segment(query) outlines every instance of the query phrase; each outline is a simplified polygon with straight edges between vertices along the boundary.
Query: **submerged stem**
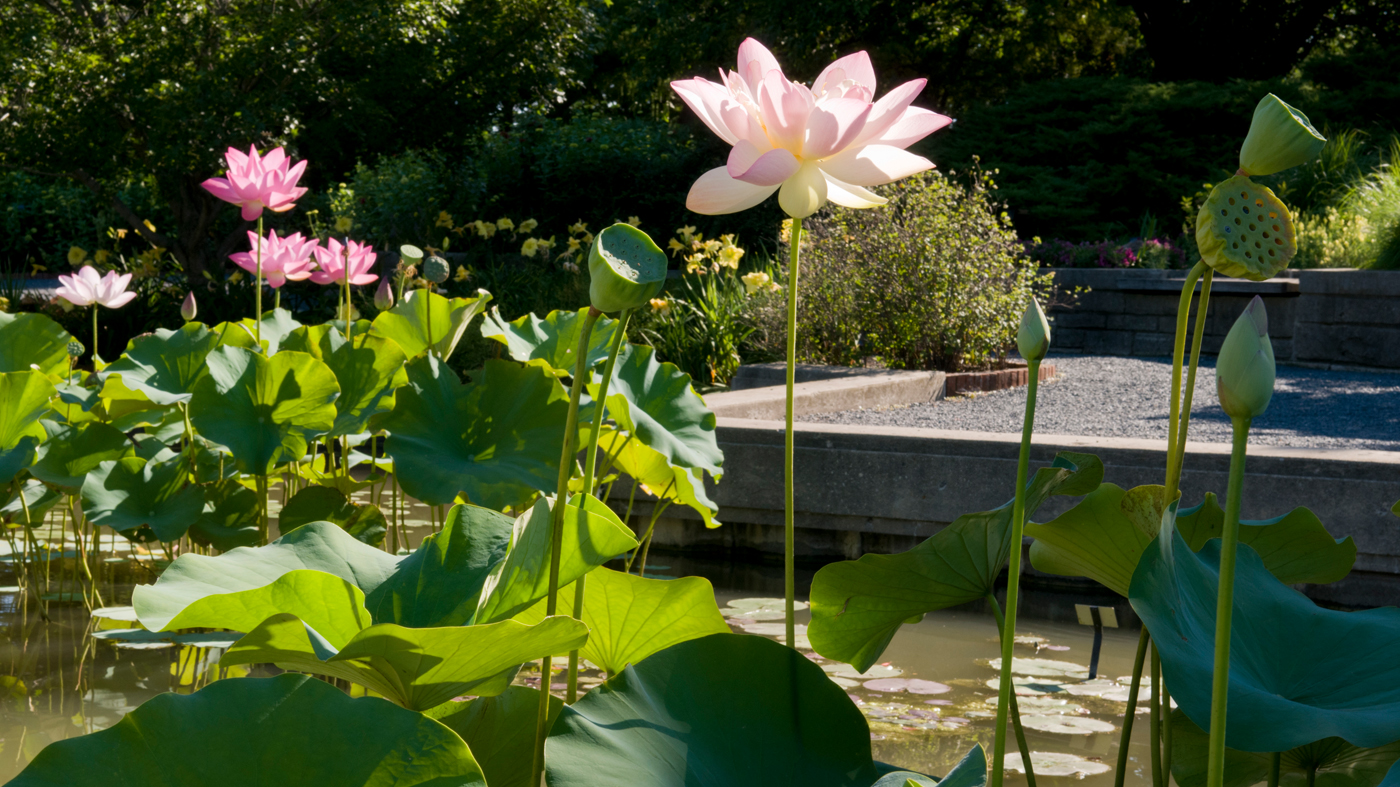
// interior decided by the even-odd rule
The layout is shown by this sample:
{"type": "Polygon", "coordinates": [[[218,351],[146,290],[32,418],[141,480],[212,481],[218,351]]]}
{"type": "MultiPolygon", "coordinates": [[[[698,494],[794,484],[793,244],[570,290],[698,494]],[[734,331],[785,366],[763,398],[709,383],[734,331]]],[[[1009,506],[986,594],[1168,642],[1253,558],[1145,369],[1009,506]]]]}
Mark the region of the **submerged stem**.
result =
{"type": "Polygon", "coordinates": [[[1005,740],[1007,716],[1013,694],[1011,676],[1019,590],[1019,581],[1025,511],[1025,487],[1028,473],[1029,451],[1033,430],[1040,361],[1032,358],[1028,363],[1028,386],[1022,435],[1018,458],[1016,484],[1012,515],[1005,624],[1001,638],[1001,673],[994,742],[993,761],[991,777],[993,787],[1001,787],[1004,775],[1005,740]]]}
{"type": "Polygon", "coordinates": [[[1215,648],[1209,738],[1209,754],[1207,787],[1223,787],[1231,630],[1235,563],[1248,435],[1252,419],[1235,417],[1232,421],[1233,439],[1219,569],[1219,584],[1216,615],[1215,648]]]}
{"type": "Polygon", "coordinates": [[[1134,664],[1127,707],[1120,738],[1117,766],[1115,773],[1115,787],[1123,787],[1126,774],[1129,749],[1143,669],[1150,638],[1148,630],[1143,626],[1140,633],[1134,664]]]}
{"type": "Polygon", "coordinates": [[[786,644],[795,649],[795,513],[794,490],[794,394],[800,245],[802,229],[802,218],[792,218],[790,237],[790,258],[788,272],[787,345],[786,366],[784,475],[785,487],[784,573],[785,577],[785,624],[786,644]]]}

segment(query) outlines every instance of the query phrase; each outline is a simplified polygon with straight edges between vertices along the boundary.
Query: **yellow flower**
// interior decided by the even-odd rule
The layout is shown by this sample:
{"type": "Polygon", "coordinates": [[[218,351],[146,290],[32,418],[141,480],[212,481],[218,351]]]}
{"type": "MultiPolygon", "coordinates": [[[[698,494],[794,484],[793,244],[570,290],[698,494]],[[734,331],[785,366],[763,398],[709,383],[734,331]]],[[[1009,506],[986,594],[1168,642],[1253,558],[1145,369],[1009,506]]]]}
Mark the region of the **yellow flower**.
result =
{"type": "Polygon", "coordinates": [[[521,233],[528,234],[538,226],[538,223],[535,219],[531,218],[522,222],[517,229],[521,233]]]}
{"type": "Polygon", "coordinates": [[[687,248],[681,241],[673,237],[669,242],[668,245],[674,255],[677,252],[683,251],[687,248]]]}
{"type": "Polygon", "coordinates": [[[690,226],[685,226],[677,230],[677,233],[684,243],[690,243],[696,235],[696,227],[692,225],[690,226]]]}
{"type": "Polygon", "coordinates": [[[767,289],[771,283],[771,278],[768,273],[756,271],[740,277],[745,287],[747,295],[752,295],[756,292],[762,289],[767,289]]]}
{"type": "Polygon", "coordinates": [[[144,220],[143,224],[150,232],[155,233],[156,229],[152,222],[148,220],[144,220]]]}
{"type": "Polygon", "coordinates": [[[737,270],[739,261],[745,253],[743,249],[736,246],[729,246],[722,249],[719,254],[718,261],[720,266],[726,267],[737,270]]]}
{"type": "Polygon", "coordinates": [[[572,237],[568,239],[567,253],[570,254],[577,252],[582,248],[579,239],[572,237]]]}
{"type": "Polygon", "coordinates": [[[538,250],[539,243],[537,239],[533,238],[528,238],[522,245],[520,253],[524,256],[529,257],[535,256],[538,250]]]}
{"type": "Polygon", "coordinates": [[[118,240],[123,239],[129,233],[127,229],[121,228],[123,229],[115,229],[115,236],[118,240]]]}
{"type": "Polygon", "coordinates": [[[542,251],[547,252],[555,246],[555,236],[552,236],[548,239],[538,239],[538,243],[539,247],[542,251]]]}
{"type": "Polygon", "coordinates": [[[497,229],[495,224],[479,221],[478,220],[477,225],[478,234],[483,238],[488,239],[495,234],[497,229]]]}
{"type": "Polygon", "coordinates": [[[454,281],[459,282],[465,282],[471,278],[471,274],[464,265],[459,265],[456,270],[454,277],[454,281]]]}
{"type": "Polygon", "coordinates": [[[570,225],[568,229],[570,234],[584,234],[588,232],[587,223],[579,221],[572,225],[570,225]]]}
{"type": "Polygon", "coordinates": [[[634,227],[639,227],[641,221],[638,216],[633,215],[629,217],[626,223],[634,227]]]}
{"type": "Polygon", "coordinates": [[[447,211],[444,210],[439,213],[434,226],[441,227],[445,227],[450,229],[454,227],[453,218],[447,211]]]}
{"type": "Polygon", "coordinates": [[[243,280],[244,276],[243,272],[240,270],[235,272],[229,277],[228,282],[231,284],[237,284],[243,280]]]}
{"type": "Polygon", "coordinates": [[[665,316],[670,313],[672,306],[671,301],[666,298],[652,298],[649,303],[652,312],[661,316],[665,316]]]}
{"type": "Polygon", "coordinates": [[[707,254],[715,254],[724,246],[719,240],[711,239],[703,242],[702,247],[707,254]]]}
{"type": "Polygon", "coordinates": [[[790,242],[791,235],[792,221],[791,219],[784,219],[781,224],[780,237],[780,241],[784,243],[790,242]]]}
{"type": "Polygon", "coordinates": [[[32,264],[32,272],[36,274],[48,270],[46,266],[36,263],[32,264]]]}
{"type": "Polygon", "coordinates": [[[353,228],[353,222],[351,218],[344,216],[337,218],[334,225],[335,231],[339,233],[347,233],[353,228]]]}
{"type": "Polygon", "coordinates": [[[581,243],[585,245],[590,245],[595,237],[590,233],[585,233],[582,238],[580,238],[581,243]]]}
{"type": "Polygon", "coordinates": [[[459,237],[463,237],[468,228],[467,226],[457,226],[452,229],[452,232],[456,233],[459,237]]]}
{"type": "Polygon", "coordinates": [[[87,251],[77,246],[71,246],[67,254],[67,259],[70,264],[75,267],[80,265],[87,259],[87,251]]]}
{"type": "Polygon", "coordinates": [[[509,218],[499,218],[496,223],[496,227],[500,230],[515,230],[515,223],[509,218]]]}
{"type": "Polygon", "coordinates": [[[99,250],[94,253],[94,262],[98,265],[104,265],[111,255],[111,252],[107,250],[99,250]]]}

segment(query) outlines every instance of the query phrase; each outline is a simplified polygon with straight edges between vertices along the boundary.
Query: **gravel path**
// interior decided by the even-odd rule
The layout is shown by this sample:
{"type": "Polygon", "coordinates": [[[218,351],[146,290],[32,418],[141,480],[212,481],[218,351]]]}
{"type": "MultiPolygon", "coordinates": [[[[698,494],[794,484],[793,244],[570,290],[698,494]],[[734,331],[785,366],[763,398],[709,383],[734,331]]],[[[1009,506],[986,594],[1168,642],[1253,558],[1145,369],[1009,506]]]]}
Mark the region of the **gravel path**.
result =
{"type": "MultiPolygon", "coordinates": [[[[1400,374],[1318,370],[1280,365],[1275,392],[1268,411],[1252,423],[1251,443],[1296,447],[1400,450],[1400,374]]],[[[1061,377],[1039,388],[1035,425],[1036,433],[1162,439],[1167,438],[1171,360],[1097,356],[1062,356],[1052,359],[1061,377]]],[[[1004,433],[1019,433],[1025,404],[1025,387],[938,402],[880,410],[849,411],[803,418],[812,422],[898,426],[1004,433]]],[[[1203,359],[1197,377],[1190,436],[1193,441],[1230,443],[1231,427],[1217,400],[1213,359],[1203,359]]]]}

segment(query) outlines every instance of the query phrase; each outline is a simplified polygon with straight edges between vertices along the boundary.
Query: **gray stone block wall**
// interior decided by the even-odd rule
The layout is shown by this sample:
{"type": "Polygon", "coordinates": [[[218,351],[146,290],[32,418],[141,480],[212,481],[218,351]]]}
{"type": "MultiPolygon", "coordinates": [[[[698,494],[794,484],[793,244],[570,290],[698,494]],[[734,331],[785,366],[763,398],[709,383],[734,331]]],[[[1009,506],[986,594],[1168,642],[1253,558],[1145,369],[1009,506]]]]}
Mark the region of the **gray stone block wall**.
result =
{"type": "Polygon", "coordinates": [[[1297,313],[1293,359],[1301,362],[1328,363],[1393,368],[1400,368],[1400,273],[1384,271],[1316,270],[1302,272],[1300,276],[1301,299],[1297,313]]]}

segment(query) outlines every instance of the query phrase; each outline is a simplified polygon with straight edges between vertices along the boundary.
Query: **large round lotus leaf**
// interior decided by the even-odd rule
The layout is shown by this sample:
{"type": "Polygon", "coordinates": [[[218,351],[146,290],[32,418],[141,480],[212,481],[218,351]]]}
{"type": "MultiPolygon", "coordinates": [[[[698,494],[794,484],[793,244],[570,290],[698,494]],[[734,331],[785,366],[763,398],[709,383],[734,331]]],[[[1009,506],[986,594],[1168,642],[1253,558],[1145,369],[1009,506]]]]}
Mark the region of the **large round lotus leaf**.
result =
{"type": "Polygon", "coordinates": [[[124,434],[112,427],[99,422],[90,422],[75,426],[42,421],[49,438],[38,447],[36,464],[30,470],[34,476],[50,484],[76,492],[83,484],[85,477],[102,462],[134,455],[134,447],[124,434]]]}
{"type": "Polygon", "coordinates": [[[204,505],[199,517],[190,527],[189,534],[196,543],[214,547],[223,552],[256,544],[261,538],[259,527],[260,503],[256,492],[244,486],[235,479],[227,479],[203,485],[204,505]]]}
{"type": "Polygon", "coordinates": [[[242,348],[220,347],[207,356],[209,375],[198,381],[189,407],[192,424],[206,438],[229,448],[240,471],[256,475],[269,475],[277,465],[303,458],[310,440],[329,431],[334,425],[339,387],[329,367],[306,353],[282,352],[270,358],[242,348]]]}
{"type": "MultiPolygon", "coordinates": [[[[1326,737],[1339,737],[1358,747],[1374,747],[1400,740],[1400,661],[1392,657],[1400,650],[1400,610],[1391,607],[1347,613],[1322,608],[1272,577],[1255,549],[1241,543],[1237,553],[1232,624],[1226,745],[1239,750],[1265,752],[1284,751],[1326,737]]],[[[1179,707],[1199,726],[1209,724],[1220,541],[1211,539],[1199,553],[1193,553],[1170,522],[1170,511],[1161,533],[1143,554],[1130,589],[1129,601],[1150,631],[1161,655],[1163,674],[1179,707]]]]}
{"type": "MultiPolygon", "coordinates": [[[[1160,501],[1162,486],[1137,487],[1128,491],[1106,482],[1071,509],[1047,523],[1027,522],[1024,532],[1035,539],[1030,550],[1031,563],[1038,571],[1063,576],[1081,576],[1093,579],[1125,597],[1140,557],[1160,528],[1161,510],[1136,510],[1132,503],[1148,498],[1160,501]]],[[[1263,557],[1266,566],[1281,582],[1329,584],[1347,575],[1355,561],[1356,547],[1351,537],[1333,540],[1313,512],[1300,507],[1272,520],[1242,521],[1239,533],[1240,543],[1251,544],[1263,557]]],[[[1207,493],[1202,504],[1179,513],[1176,525],[1192,550],[1200,550],[1208,540],[1221,537],[1224,516],[1213,493],[1207,493]]]]}
{"type": "Polygon", "coordinates": [[[56,393],[55,386],[40,372],[30,370],[0,373],[0,449],[15,448],[24,437],[33,437],[36,444],[46,438],[47,434],[39,419],[48,408],[49,401],[56,393]]]}
{"type": "Polygon", "coordinates": [[[67,347],[73,337],[50,318],[42,314],[27,312],[15,314],[0,312],[0,372],[15,372],[30,371],[35,365],[45,376],[66,373],[68,366],[67,347]]]}
{"type": "MultiPolygon", "coordinates": [[[[264,349],[264,356],[273,356],[281,351],[283,341],[302,325],[296,321],[288,310],[278,308],[264,313],[261,320],[260,338],[264,349]]],[[[257,327],[251,317],[245,318],[234,325],[236,331],[248,337],[249,341],[245,346],[240,339],[238,346],[254,347],[252,340],[257,334],[257,327]]],[[[230,343],[225,333],[224,344],[230,343]]]]}
{"type": "MultiPolygon", "coordinates": [[[[982,599],[993,591],[997,578],[1009,556],[1013,500],[996,509],[962,516],[915,548],[897,555],[866,555],[858,560],[833,563],[817,571],[811,586],[812,621],[808,633],[815,650],[825,657],[848,663],[863,671],[873,665],[903,623],[916,622],[927,612],[982,599]]],[[[1084,495],[1098,486],[1102,478],[1103,464],[1091,454],[1059,453],[1051,467],[1039,469],[1028,484],[1024,506],[1028,518],[1051,495],[1084,495]]]]}
{"type": "MultiPolygon", "coordinates": [[[[579,654],[609,674],[616,674],[629,664],[635,664],[655,653],[680,642],[730,631],[718,609],[711,583],[702,577],[686,577],[670,580],[649,579],[600,567],[586,575],[582,619],[590,631],[588,641],[579,654]]],[[[560,591],[557,615],[572,615],[575,589],[571,586],[560,591]]],[[[514,618],[532,624],[545,618],[545,603],[542,601],[514,618]]]]}
{"type": "MultiPolygon", "coordinates": [[[[484,773],[491,787],[529,787],[529,781],[540,701],[538,690],[522,686],[511,686],[502,694],[492,697],[482,697],[463,703],[446,703],[426,713],[457,733],[468,745],[484,773]]],[[[564,706],[562,701],[551,695],[546,723],[550,728],[564,706]]]]}
{"type": "Polygon", "coordinates": [[[1027,714],[1021,716],[1021,723],[1024,728],[1043,732],[1073,735],[1088,735],[1115,731],[1114,724],[1094,718],[1063,715],[1052,715],[1027,714]]]}
{"type": "Polygon", "coordinates": [[[149,528],[160,542],[172,542],[180,538],[203,514],[204,502],[201,488],[187,483],[187,466],[181,456],[160,461],[131,458],[103,461],[85,477],[81,491],[84,512],[90,521],[123,533],[133,533],[142,528],[149,528]]]}
{"type": "Polygon", "coordinates": [[[767,639],[735,634],[716,634],[670,647],[625,670],[562,711],[547,740],[545,758],[550,787],[597,787],[619,785],[647,785],[653,787],[768,787],[775,784],[869,787],[877,778],[866,720],[843,690],[830,681],[818,666],[796,651],[767,639]]]}
{"type": "Polygon", "coordinates": [[[0,516],[7,517],[11,522],[33,526],[43,523],[46,513],[65,497],[60,490],[35,479],[27,479],[20,487],[19,491],[13,493],[4,505],[0,507],[0,516]]]}
{"type": "Polygon", "coordinates": [[[378,507],[370,503],[356,504],[338,490],[321,486],[309,486],[297,492],[279,512],[278,521],[279,531],[284,534],[315,521],[326,521],[340,526],[357,539],[372,546],[381,545],[388,528],[385,517],[378,507]]]}
{"type": "Polygon", "coordinates": [[[37,787],[105,784],[150,787],[281,787],[288,785],[335,785],[339,787],[484,787],[486,782],[469,749],[455,733],[435,721],[377,698],[354,699],[323,681],[301,675],[284,675],[269,679],[245,678],[219,681],[191,695],[168,693],[154,697],[107,730],[50,744],[12,783],[16,787],[37,787]]]}
{"type": "Polygon", "coordinates": [[[496,509],[523,507],[536,492],[554,493],[568,410],[568,396],[558,380],[543,368],[495,360],[487,360],[479,382],[463,385],[452,370],[434,356],[425,356],[408,363],[408,384],[398,391],[395,409],[382,425],[391,433],[385,448],[394,461],[398,481],[405,493],[429,505],[452,503],[460,494],[473,504],[496,509]]]}
{"type": "Polygon", "coordinates": [[[327,324],[300,327],[282,342],[282,349],[308,353],[327,364],[336,378],[342,395],[336,400],[337,415],[330,436],[354,435],[370,431],[372,419],[382,418],[394,408],[394,391],[407,382],[404,351],[393,341],[380,336],[356,333],[350,343],[346,342],[342,333],[327,324]]]}
{"type": "Polygon", "coordinates": [[[484,311],[492,296],[484,290],[478,290],[476,297],[447,299],[426,290],[414,289],[405,294],[404,299],[387,311],[376,316],[371,327],[371,333],[395,341],[409,357],[413,358],[426,352],[430,344],[438,357],[444,361],[450,358],[471,320],[484,311]]]}
{"type": "MultiPolygon", "coordinates": [[[[1320,787],[1377,787],[1400,758],[1400,741],[1376,748],[1360,749],[1339,738],[1327,738],[1283,752],[1280,758],[1280,784],[1289,787],[1305,787],[1310,784],[1320,787]]],[[[1209,736],[1179,709],[1172,712],[1172,773],[1180,787],[1206,787],[1207,777],[1209,736]]],[[[1273,755],[1226,749],[1223,787],[1248,787],[1268,780],[1273,755]]]]}
{"type": "MultiPolygon", "coordinates": [[[[497,341],[505,346],[512,359],[522,362],[543,365],[558,377],[572,377],[576,368],[576,355],[580,331],[589,308],[576,311],[553,310],[542,320],[531,313],[507,323],[496,308],[485,315],[481,329],[483,337],[497,341]]],[[[586,368],[592,369],[605,360],[619,324],[617,320],[601,317],[596,321],[590,334],[586,357],[586,368]]]]}
{"type": "MultiPolygon", "coordinates": [[[[722,474],[723,454],[717,445],[715,416],[691,386],[691,378],[671,363],[658,363],[652,347],[628,345],[617,361],[607,400],[608,413],[618,424],[619,429],[633,435],[645,445],[662,454],[670,464],[684,468],[701,469],[717,477],[722,474]]],[[[589,394],[596,397],[600,384],[589,384],[589,394]]]]}
{"type": "Polygon", "coordinates": [[[101,376],[110,386],[115,375],[126,390],[142,394],[153,403],[164,405],[190,401],[196,381],[206,375],[205,358],[219,344],[219,338],[202,324],[191,322],[176,330],[157,329],[154,334],[141,335],[131,341],[122,357],[107,367],[101,376]]]}
{"type": "Polygon", "coordinates": [[[674,466],[660,453],[644,444],[632,435],[605,426],[600,431],[599,448],[613,459],[616,468],[641,484],[644,491],[655,497],[684,505],[699,514],[707,527],[714,528],[722,525],[716,518],[718,507],[708,496],[705,488],[703,473],[700,469],[674,466]]]}

